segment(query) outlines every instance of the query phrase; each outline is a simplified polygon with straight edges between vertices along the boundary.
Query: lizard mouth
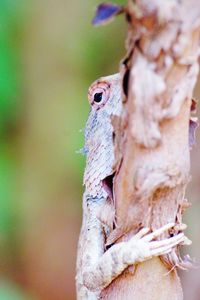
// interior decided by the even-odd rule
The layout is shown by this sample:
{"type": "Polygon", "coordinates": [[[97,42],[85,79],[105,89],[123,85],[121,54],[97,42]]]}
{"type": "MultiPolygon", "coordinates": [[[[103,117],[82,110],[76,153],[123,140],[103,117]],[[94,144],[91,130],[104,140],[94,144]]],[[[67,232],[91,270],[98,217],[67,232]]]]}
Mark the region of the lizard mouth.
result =
{"type": "Polygon", "coordinates": [[[112,199],[113,199],[113,180],[115,173],[112,173],[114,174],[108,176],[102,181],[103,187],[108,194],[109,198],[112,199]]]}

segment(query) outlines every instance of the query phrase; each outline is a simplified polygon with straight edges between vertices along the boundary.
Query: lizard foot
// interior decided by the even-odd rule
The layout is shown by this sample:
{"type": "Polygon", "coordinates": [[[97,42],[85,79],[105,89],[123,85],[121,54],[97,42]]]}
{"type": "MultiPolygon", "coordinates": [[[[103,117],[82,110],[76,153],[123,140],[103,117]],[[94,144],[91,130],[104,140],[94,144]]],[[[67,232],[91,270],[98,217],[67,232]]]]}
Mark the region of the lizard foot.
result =
{"type": "MultiPolygon", "coordinates": [[[[157,256],[163,255],[171,252],[174,247],[178,245],[190,245],[191,241],[183,234],[185,233],[180,233],[175,236],[158,241],[153,240],[165,232],[175,227],[175,223],[170,223],[158,229],[151,233],[149,233],[150,229],[148,228],[143,228],[134,236],[126,243],[128,243],[127,252],[124,257],[124,261],[129,265],[136,263],[142,262],[151,258],[157,256]]],[[[185,229],[186,227],[183,223],[180,229],[185,229]]]]}

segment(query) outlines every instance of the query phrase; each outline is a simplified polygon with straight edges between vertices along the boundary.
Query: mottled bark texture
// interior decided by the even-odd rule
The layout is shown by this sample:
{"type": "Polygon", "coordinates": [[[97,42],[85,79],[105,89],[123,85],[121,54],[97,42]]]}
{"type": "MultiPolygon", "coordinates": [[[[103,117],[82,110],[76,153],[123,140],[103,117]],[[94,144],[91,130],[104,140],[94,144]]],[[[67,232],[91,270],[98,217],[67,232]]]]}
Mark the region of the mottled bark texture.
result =
{"type": "MultiPolygon", "coordinates": [[[[190,154],[189,135],[194,124],[190,119],[194,104],[192,100],[192,94],[197,78],[199,69],[198,60],[199,56],[200,8],[198,1],[158,0],[129,0],[126,10],[126,17],[128,24],[128,33],[126,42],[127,54],[121,65],[121,74],[123,89],[124,110],[120,119],[113,119],[115,132],[116,172],[114,185],[116,212],[116,228],[111,234],[107,242],[111,244],[126,239],[135,233],[142,227],[149,227],[154,230],[170,222],[174,222],[178,225],[173,232],[169,232],[168,236],[179,233],[178,224],[182,223],[182,215],[189,202],[184,198],[186,186],[190,178],[190,154]],[[189,131],[189,124],[192,125],[189,131]]],[[[174,249],[173,253],[161,258],[157,258],[128,269],[107,288],[102,293],[102,299],[112,299],[179,300],[183,299],[182,290],[175,266],[186,268],[189,262],[180,258],[179,249],[174,249]]]]}

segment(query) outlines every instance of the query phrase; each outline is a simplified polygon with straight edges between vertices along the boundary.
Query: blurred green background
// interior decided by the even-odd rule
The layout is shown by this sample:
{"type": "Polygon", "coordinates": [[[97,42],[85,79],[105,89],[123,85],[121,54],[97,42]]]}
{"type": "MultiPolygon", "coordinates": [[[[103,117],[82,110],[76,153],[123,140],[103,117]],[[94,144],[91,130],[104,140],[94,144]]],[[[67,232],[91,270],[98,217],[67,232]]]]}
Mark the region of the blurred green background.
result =
{"type": "MultiPolygon", "coordinates": [[[[81,222],[82,178],[84,166],[84,157],[75,152],[83,146],[83,134],[80,130],[84,127],[89,108],[87,100],[87,89],[91,82],[103,75],[107,75],[117,72],[119,63],[125,52],[124,43],[126,27],[122,16],[108,26],[96,28],[90,25],[96,5],[101,1],[93,0],[78,1],[60,0],[0,0],[0,300],[31,299],[54,300],[75,299],[75,261],[77,240],[81,222]]],[[[188,197],[194,206],[186,213],[186,220],[189,225],[188,234],[194,242],[190,250],[192,256],[199,257],[200,241],[199,195],[200,191],[200,163],[198,143],[192,153],[192,168],[193,180],[188,187],[188,197]]],[[[200,299],[200,272],[199,269],[182,274],[186,299],[200,299]]],[[[197,98],[199,93],[198,85],[196,92],[197,98]]],[[[123,0],[114,3],[124,3],[123,0]]]]}

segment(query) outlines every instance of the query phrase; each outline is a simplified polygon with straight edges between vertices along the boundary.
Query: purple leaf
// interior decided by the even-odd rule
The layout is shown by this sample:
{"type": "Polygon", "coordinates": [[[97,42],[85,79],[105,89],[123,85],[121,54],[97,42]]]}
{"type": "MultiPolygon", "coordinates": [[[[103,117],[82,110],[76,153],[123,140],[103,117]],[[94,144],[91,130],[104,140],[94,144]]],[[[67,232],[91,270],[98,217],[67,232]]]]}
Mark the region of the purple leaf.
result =
{"type": "Polygon", "coordinates": [[[190,118],[189,127],[189,145],[191,149],[194,144],[195,146],[195,132],[196,130],[199,125],[197,119],[198,118],[190,118]]]}
{"type": "Polygon", "coordinates": [[[101,3],[97,8],[95,16],[92,22],[93,25],[101,25],[106,23],[110,21],[117,15],[123,12],[123,7],[116,4],[108,3],[101,3]]]}

